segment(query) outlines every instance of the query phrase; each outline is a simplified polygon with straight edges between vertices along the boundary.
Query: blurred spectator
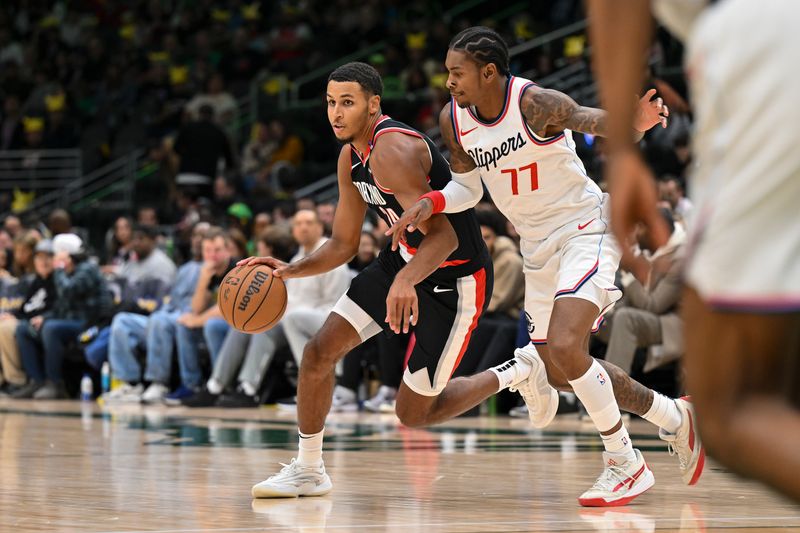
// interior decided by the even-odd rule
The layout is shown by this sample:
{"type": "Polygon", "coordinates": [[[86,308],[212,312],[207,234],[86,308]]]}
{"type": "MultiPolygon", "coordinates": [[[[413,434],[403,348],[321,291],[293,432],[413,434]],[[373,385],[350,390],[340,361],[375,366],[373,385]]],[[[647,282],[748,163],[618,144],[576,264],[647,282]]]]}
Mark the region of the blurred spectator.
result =
{"type": "Polygon", "coordinates": [[[254,215],[252,237],[248,244],[248,255],[255,255],[257,243],[266,230],[271,225],[272,221],[271,215],[265,212],[261,212],[254,215]]]}
{"type": "Polygon", "coordinates": [[[646,263],[647,269],[632,268],[628,265],[620,265],[632,272],[646,272],[646,279],[638,279],[631,273],[625,273],[622,278],[624,297],[622,304],[611,316],[610,326],[606,330],[609,336],[606,358],[630,374],[637,348],[649,348],[644,370],[646,372],[679,358],[683,352],[683,329],[678,307],[682,290],[681,261],[685,244],[686,234],[680,227],[675,225],[669,210],[661,208],[661,213],[671,232],[670,240],[661,248],[653,251],[642,227],[637,230],[639,245],[644,254],[637,259],[646,263]]]}
{"type": "Polygon", "coordinates": [[[111,297],[104,279],[97,266],[88,261],[80,237],[71,233],[56,235],[53,240],[56,296],[52,309],[25,322],[21,322],[16,330],[16,337],[25,370],[34,383],[41,385],[33,395],[33,399],[59,399],[67,396],[62,377],[63,358],[67,347],[87,325],[108,314],[112,305],[111,297]],[[44,359],[44,372],[39,357],[44,359]]]}
{"type": "MultiPolygon", "coordinates": [[[[347,288],[350,278],[346,266],[342,265],[332,271],[315,276],[285,280],[288,296],[287,309],[281,321],[273,328],[263,333],[250,335],[234,330],[229,331],[220,350],[211,379],[197,395],[183,404],[191,406],[216,405],[223,407],[254,407],[259,404],[257,394],[267,368],[277,350],[288,345],[299,364],[305,342],[319,329],[335,303],[347,288]],[[224,389],[232,384],[235,373],[241,367],[236,390],[220,397],[224,389]]],[[[322,226],[314,211],[302,210],[293,217],[292,234],[300,249],[290,262],[298,261],[322,246],[327,239],[322,236],[322,226]]]]}
{"type": "Polygon", "coordinates": [[[228,228],[228,233],[230,237],[230,243],[229,250],[232,258],[237,261],[248,256],[247,253],[247,247],[248,243],[247,238],[243,232],[237,227],[228,228]]]}
{"type": "Polygon", "coordinates": [[[685,221],[691,216],[693,205],[691,201],[685,195],[683,186],[680,180],[673,176],[667,176],[659,181],[659,195],[661,200],[667,201],[670,205],[673,212],[681,221],[685,221]]]}
{"type": "Polygon", "coordinates": [[[13,257],[13,264],[12,273],[15,277],[20,278],[34,272],[34,250],[39,240],[37,233],[30,231],[19,234],[14,240],[13,257]]]}
{"type": "Polygon", "coordinates": [[[79,143],[79,130],[77,126],[69,115],[66,106],[66,95],[62,92],[45,96],[45,103],[47,112],[44,142],[44,146],[49,149],[64,149],[77,147],[79,143]]]}
{"type": "Polygon", "coordinates": [[[203,107],[207,106],[212,109],[211,116],[216,123],[223,128],[232,139],[236,139],[236,125],[238,109],[236,101],[231,94],[225,91],[223,75],[214,73],[210,78],[206,86],[206,92],[199,94],[190,100],[186,107],[186,109],[192,119],[203,119],[203,107]]]}
{"type": "Polygon", "coordinates": [[[179,268],[168,298],[164,305],[148,317],[139,313],[124,312],[117,314],[112,321],[109,341],[108,356],[112,372],[116,378],[123,382],[121,386],[107,395],[106,400],[112,402],[140,402],[144,389],[142,383],[142,369],[136,354],[137,348],[145,348],[148,354],[147,359],[160,367],[147,377],[165,379],[160,391],[162,397],[166,394],[165,385],[171,370],[171,361],[178,317],[189,311],[201,269],[203,256],[202,245],[207,228],[206,223],[199,223],[192,232],[191,260],[179,268]]]}
{"type": "Polygon", "coordinates": [[[208,198],[212,197],[213,189],[212,184],[218,172],[220,159],[224,160],[226,169],[233,168],[234,161],[230,141],[223,130],[213,122],[214,110],[210,105],[205,104],[199,107],[198,119],[190,122],[180,129],[174,143],[173,150],[179,157],[179,170],[176,179],[176,184],[180,187],[194,187],[200,191],[200,195],[208,198]]]}
{"type": "Polygon", "coordinates": [[[230,237],[219,228],[212,228],[203,236],[202,245],[203,261],[189,310],[180,315],[173,321],[162,320],[163,324],[153,324],[154,336],[148,339],[148,358],[145,379],[152,382],[141,398],[144,403],[157,403],[163,401],[173,403],[191,395],[194,389],[200,385],[202,380],[199,351],[201,335],[205,335],[207,346],[213,357],[217,352],[228,326],[221,317],[221,312],[216,304],[218,287],[226,273],[234,266],[229,249],[230,237]],[[181,385],[173,394],[168,394],[172,355],[171,344],[173,337],[176,341],[181,377],[181,385]],[[154,345],[151,350],[151,339],[154,345]]]}
{"type": "Polygon", "coordinates": [[[15,215],[8,215],[4,221],[3,228],[9,235],[12,239],[16,239],[17,236],[25,229],[22,224],[20,219],[15,215]]]}
{"type": "Polygon", "coordinates": [[[317,215],[324,228],[324,233],[327,237],[331,235],[334,217],[335,216],[336,204],[331,201],[327,201],[321,203],[316,206],[317,215]]]}
{"type": "Polygon", "coordinates": [[[71,217],[67,211],[59,208],[52,211],[48,217],[47,226],[52,236],[54,237],[60,234],[67,233],[71,233],[73,229],[71,217]]]}
{"type": "MultiPolygon", "coordinates": [[[[228,207],[226,212],[227,216],[227,224],[229,228],[239,230],[245,237],[245,241],[250,232],[250,224],[253,218],[252,210],[250,208],[247,204],[240,202],[236,202],[228,207]]],[[[242,257],[241,255],[237,257],[242,257]]]]}
{"type": "Polygon", "coordinates": [[[14,94],[9,94],[4,98],[2,120],[0,123],[0,150],[9,150],[22,148],[23,140],[22,110],[20,100],[18,96],[14,94]]]}
{"type": "Polygon", "coordinates": [[[270,137],[277,145],[272,155],[270,163],[272,169],[279,162],[286,162],[296,167],[302,162],[304,153],[304,146],[300,137],[288,131],[286,125],[280,120],[274,119],[269,122],[270,137]]]}
{"type": "Polygon", "coordinates": [[[130,283],[136,283],[146,278],[157,279],[169,286],[174,281],[176,270],[175,264],[161,249],[157,248],[157,241],[159,234],[156,228],[152,226],[136,225],[133,230],[131,244],[131,259],[123,265],[118,274],[130,283]]]}
{"type": "Polygon", "coordinates": [[[53,276],[53,259],[52,242],[48,240],[43,240],[37,243],[33,260],[35,272],[30,278],[25,280],[27,287],[22,305],[14,314],[4,313],[0,314],[0,361],[2,369],[0,376],[0,392],[18,398],[31,398],[41,384],[32,381],[30,385],[26,384],[27,377],[23,369],[19,351],[15,336],[16,330],[20,323],[24,323],[36,316],[43,315],[52,307],[56,293],[53,276]]]}
{"type": "Polygon", "coordinates": [[[354,258],[348,263],[348,266],[354,274],[360,272],[375,260],[380,250],[378,246],[378,243],[373,234],[366,232],[362,232],[361,234],[358,252],[354,258]]]}
{"type": "Polygon", "coordinates": [[[262,121],[257,121],[253,128],[253,134],[243,150],[241,160],[241,171],[252,188],[254,181],[258,181],[267,182],[267,177],[269,164],[272,162],[272,156],[277,147],[277,142],[271,138],[269,128],[266,122],[262,121]]]}
{"type": "Polygon", "coordinates": [[[108,258],[105,265],[100,269],[107,274],[113,274],[118,273],[123,266],[129,261],[132,248],[133,224],[130,218],[126,216],[121,216],[115,221],[111,230],[106,237],[106,248],[108,252],[108,258]]]}
{"type": "Polygon", "coordinates": [[[227,178],[223,176],[217,176],[214,181],[214,191],[213,200],[218,209],[222,212],[226,212],[228,208],[239,200],[236,187],[230,178],[227,178]]]}
{"type": "Polygon", "coordinates": [[[158,215],[156,208],[151,206],[143,206],[145,207],[140,207],[137,211],[136,223],[145,226],[151,226],[155,227],[159,226],[159,222],[158,215]]]}

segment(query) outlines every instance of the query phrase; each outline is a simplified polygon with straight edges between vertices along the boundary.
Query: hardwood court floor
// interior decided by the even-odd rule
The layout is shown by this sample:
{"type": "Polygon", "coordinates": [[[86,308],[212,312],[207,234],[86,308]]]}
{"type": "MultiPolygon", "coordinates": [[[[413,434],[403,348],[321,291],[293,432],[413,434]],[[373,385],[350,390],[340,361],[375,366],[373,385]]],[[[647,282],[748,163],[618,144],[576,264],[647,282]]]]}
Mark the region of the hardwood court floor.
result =
{"type": "Polygon", "coordinates": [[[104,411],[96,405],[76,402],[23,402],[0,399],[0,532],[35,531],[237,531],[478,532],[501,531],[755,531],[800,531],[800,508],[752,482],[740,481],[711,462],[697,487],[685,487],[680,481],[676,458],[670,457],[652,426],[639,420],[631,423],[631,433],[656,475],[656,486],[627,507],[608,510],[582,509],[575,499],[601,472],[600,442],[589,425],[580,423],[573,415],[560,416],[546,432],[529,429],[525,421],[502,417],[461,419],[428,431],[401,428],[392,415],[342,414],[329,418],[324,458],[335,488],[327,497],[277,500],[251,500],[249,488],[292,457],[296,444],[294,417],[269,408],[254,410],[190,410],[179,408],[127,406],[104,411]]]}

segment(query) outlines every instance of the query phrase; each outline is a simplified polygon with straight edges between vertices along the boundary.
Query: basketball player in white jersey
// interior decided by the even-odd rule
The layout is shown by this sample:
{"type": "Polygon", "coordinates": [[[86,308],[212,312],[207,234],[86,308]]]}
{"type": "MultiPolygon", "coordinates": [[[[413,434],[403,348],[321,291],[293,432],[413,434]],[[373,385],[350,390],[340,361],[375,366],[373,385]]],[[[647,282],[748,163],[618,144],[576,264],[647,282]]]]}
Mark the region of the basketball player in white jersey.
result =
{"type": "MultiPolygon", "coordinates": [[[[798,409],[798,373],[800,369],[800,219],[796,210],[800,200],[800,135],[795,127],[800,121],[798,51],[800,47],[800,2],[792,0],[729,0],[714,2],[698,0],[658,0],[652,9],[677,36],[686,40],[686,63],[696,121],[693,147],[696,165],[689,179],[690,196],[697,207],[691,221],[684,301],[687,383],[696,403],[700,430],[711,455],[738,473],[760,479],[800,502],[800,413],[798,409]]],[[[638,153],[622,140],[632,118],[629,102],[623,97],[639,88],[645,48],[649,45],[650,4],[646,0],[626,1],[623,10],[615,1],[595,0],[590,3],[597,72],[603,96],[610,113],[610,147],[615,166],[608,169],[615,197],[614,214],[622,233],[655,210],[653,198],[646,195],[652,186],[652,176],[638,153]]]]}
{"type": "MultiPolygon", "coordinates": [[[[642,416],[661,427],[661,435],[678,453],[684,481],[693,485],[702,473],[704,454],[694,435],[692,406],[686,399],[672,400],[644,387],[615,366],[593,359],[588,353],[589,334],[622,294],[613,284],[620,257],[619,245],[609,231],[608,198],[587,175],[576,153],[571,130],[597,135],[606,135],[606,116],[603,110],[582,107],[562,93],[538,87],[531,81],[509,75],[507,47],[498,34],[485,27],[472,27],[454,37],[447,52],[448,86],[453,99],[440,113],[440,127],[451,154],[452,181],[443,189],[422,196],[392,227],[394,245],[406,238],[406,232],[436,212],[459,212],[476,204],[482,198],[481,178],[497,206],[520,233],[526,283],[525,307],[531,343],[521,351],[545,362],[547,376],[535,372],[520,389],[534,425],[541,428],[553,420],[559,395],[545,383],[566,390],[573,390],[585,407],[603,438],[605,468],[594,485],[578,499],[583,506],[622,506],[652,486],[655,478],[638,450],[634,449],[620,416],[620,408],[642,416]],[[543,380],[548,394],[540,394],[543,380]]],[[[666,108],[649,93],[639,101],[636,128],[638,135],[658,124],[666,125],[666,108]]]]}

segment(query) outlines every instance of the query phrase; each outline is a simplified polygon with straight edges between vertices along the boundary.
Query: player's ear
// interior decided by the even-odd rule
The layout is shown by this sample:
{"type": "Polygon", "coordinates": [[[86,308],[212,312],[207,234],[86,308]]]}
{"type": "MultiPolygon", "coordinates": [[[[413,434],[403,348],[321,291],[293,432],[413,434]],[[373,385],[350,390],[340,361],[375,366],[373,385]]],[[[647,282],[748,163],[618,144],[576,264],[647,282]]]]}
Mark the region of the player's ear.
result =
{"type": "Polygon", "coordinates": [[[370,116],[379,112],[380,108],[381,97],[378,95],[372,95],[368,101],[368,109],[370,116]]]}
{"type": "Polygon", "coordinates": [[[496,66],[492,63],[487,63],[482,69],[482,74],[483,80],[489,82],[497,75],[497,71],[496,66]]]}

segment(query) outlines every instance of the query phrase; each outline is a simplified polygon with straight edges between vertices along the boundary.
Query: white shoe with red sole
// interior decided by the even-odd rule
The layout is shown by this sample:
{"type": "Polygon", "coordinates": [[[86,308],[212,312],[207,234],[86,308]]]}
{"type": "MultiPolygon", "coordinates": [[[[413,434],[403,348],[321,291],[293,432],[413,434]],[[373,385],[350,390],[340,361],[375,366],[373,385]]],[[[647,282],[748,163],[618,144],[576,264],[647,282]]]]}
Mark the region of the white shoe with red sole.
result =
{"type": "Polygon", "coordinates": [[[655,484],[654,476],[638,449],[634,449],[636,459],[620,462],[620,458],[624,461],[624,456],[604,452],[603,457],[606,465],[604,470],[595,483],[593,487],[581,495],[578,500],[583,507],[612,507],[626,505],[638,496],[650,489],[655,484]]]}
{"type": "Polygon", "coordinates": [[[680,469],[683,480],[688,485],[696,484],[703,472],[705,460],[705,451],[697,431],[696,418],[690,396],[687,396],[674,400],[682,416],[682,424],[674,435],[660,429],[659,434],[660,438],[668,443],[668,448],[670,455],[678,455],[680,469]]]}

